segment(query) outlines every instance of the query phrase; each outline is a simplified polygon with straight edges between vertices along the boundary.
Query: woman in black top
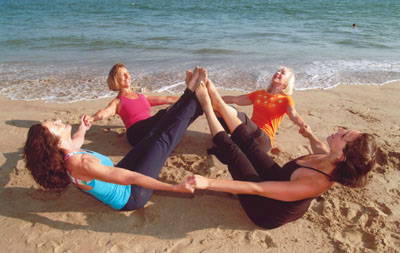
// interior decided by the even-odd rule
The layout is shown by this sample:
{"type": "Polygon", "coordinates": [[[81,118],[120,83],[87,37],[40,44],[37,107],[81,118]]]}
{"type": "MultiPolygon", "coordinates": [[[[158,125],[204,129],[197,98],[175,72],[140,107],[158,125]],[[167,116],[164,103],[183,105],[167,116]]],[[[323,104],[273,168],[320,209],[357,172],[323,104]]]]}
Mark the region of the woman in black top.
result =
{"type": "Polygon", "coordinates": [[[314,135],[308,127],[304,128],[300,131],[304,137],[308,138],[312,147],[314,154],[301,157],[287,163],[282,168],[271,159],[259,146],[249,132],[247,128],[237,117],[233,108],[225,104],[212,83],[209,80],[207,84],[202,83],[196,90],[196,95],[207,118],[214,143],[218,151],[216,155],[223,163],[227,164],[233,180],[226,180],[210,179],[197,175],[189,178],[189,182],[198,189],[208,189],[239,194],[240,203],[250,219],[256,224],[264,228],[272,229],[302,217],[307,210],[312,200],[325,192],[337,182],[350,187],[359,187],[365,185],[367,174],[375,164],[376,148],[375,138],[370,134],[364,133],[353,130],[348,131],[341,128],[327,138],[329,149],[314,135]],[[214,110],[218,112],[224,119],[232,133],[231,138],[227,135],[215,115],[214,110]]]}

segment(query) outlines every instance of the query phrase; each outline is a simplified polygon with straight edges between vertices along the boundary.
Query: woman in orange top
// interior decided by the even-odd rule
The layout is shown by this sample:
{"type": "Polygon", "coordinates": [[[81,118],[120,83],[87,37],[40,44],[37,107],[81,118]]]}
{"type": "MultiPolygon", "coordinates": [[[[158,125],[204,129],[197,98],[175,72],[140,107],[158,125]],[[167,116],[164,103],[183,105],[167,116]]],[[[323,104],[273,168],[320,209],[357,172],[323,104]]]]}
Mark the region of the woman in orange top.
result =
{"type": "Polygon", "coordinates": [[[293,91],[295,80],[294,72],[290,69],[286,67],[282,67],[275,73],[267,90],[258,90],[251,93],[238,96],[225,96],[221,98],[226,102],[224,103],[235,104],[243,106],[249,105],[253,105],[253,114],[250,122],[245,113],[238,111],[238,116],[250,129],[251,134],[257,141],[262,148],[268,152],[271,148],[273,144],[275,134],[286,112],[292,122],[301,128],[309,128],[305,122],[295,109],[291,95],[293,91]]]}

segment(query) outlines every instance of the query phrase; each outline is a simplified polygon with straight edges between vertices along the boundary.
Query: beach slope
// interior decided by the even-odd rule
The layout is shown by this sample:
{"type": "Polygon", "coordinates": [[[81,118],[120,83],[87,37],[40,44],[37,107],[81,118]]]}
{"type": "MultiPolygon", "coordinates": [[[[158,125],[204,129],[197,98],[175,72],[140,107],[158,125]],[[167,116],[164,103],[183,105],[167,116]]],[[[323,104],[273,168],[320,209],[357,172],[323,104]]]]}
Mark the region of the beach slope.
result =
{"type": "MultiPolygon", "coordinates": [[[[342,126],[374,134],[379,142],[378,163],[366,188],[355,190],[336,186],[314,201],[305,216],[296,221],[273,230],[264,230],[254,225],[246,216],[235,195],[208,191],[199,191],[192,195],[155,192],[149,203],[141,210],[130,212],[115,211],[80,191],[72,185],[62,192],[49,192],[40,190],[25,167],[21,153],[30,125],[46,120],[57,119],[69,122],[76,130],[81,113],[91,114],[107,104],[111,98],[65,104],[45,103],[41,101],[12,101],[0,95],[0,147],[1,151],[0,162],[0,242],[1,252],[229,252],[397,252],[400,248],[400,175],[399,170],[400,150],[400,83],[393,83],[382,86],[341,86],[327,90],[295,91],[293,97],[298,111],[321,139],[342,126]]],[[[205,118],[202,116],[190,126],[183,139],[166,162],[160,175],[160,180],[173,183],[183,181],[189,175],[195,173],[214,178],[230,178],[227,168],[211,156],[207,156],[206,149],[212,145],[205,118]]],[[[124,127],[119,117],[94,123],[88,134],[84,147],[110,156],[115,164],[131,149],[125,137],[124,127]]],[[[281,165],[293,158],[311,153],[308,143],[298,132],[286,115],[274,141],[281,153],[273,156],[281,165]]],[[[237,107],[250,116],[252,107],[237,107]]],[[[235,93],[224,91],[225,95],[235,93]]]]}

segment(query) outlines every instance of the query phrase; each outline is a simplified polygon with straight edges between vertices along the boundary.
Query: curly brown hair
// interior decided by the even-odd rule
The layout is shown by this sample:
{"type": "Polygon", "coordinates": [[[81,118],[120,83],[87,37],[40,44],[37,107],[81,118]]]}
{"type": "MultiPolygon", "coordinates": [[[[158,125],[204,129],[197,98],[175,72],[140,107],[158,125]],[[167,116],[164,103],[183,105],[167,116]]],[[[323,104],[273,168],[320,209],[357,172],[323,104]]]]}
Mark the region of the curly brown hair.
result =
{"type": "Polygon", "coordinates": [[[122,63],[115,63],[111,69],[110,68],[109,74],[107,79],[107,83],[109,87],[109,89],[115,91],[119,91],[120,89],[120,85],[118,82],[116,77],[118,73],[118,70],[123,67],[126,68],[126,66],[122,63]]]}
{"type": "Polygon", "coordinates": [[[347,143],[343,151],[345,157],[345,161],[340,161],[332,172],[331,175],[335,181],[339,183],[353,188],[358,187],[363,187],[367,182],[367,173],[372,170],[375,165],[376,156],[377,150],[377,145],[374,136],[370,134],[366,133],[362,133],[358,138],[351,142],[347,143]]]}
{"type": "Polygon", "coordinates": [[[44,188],[59,190],[63,189],[71,182],[67,174],[62,151],[58,146],[59,139],[50,132],[49,129],[40,124],[37,124],[30,127],[25,145],[23,149],[23,156],[26,163],[26,167],[31,173],[35,181],[44,188]]]}

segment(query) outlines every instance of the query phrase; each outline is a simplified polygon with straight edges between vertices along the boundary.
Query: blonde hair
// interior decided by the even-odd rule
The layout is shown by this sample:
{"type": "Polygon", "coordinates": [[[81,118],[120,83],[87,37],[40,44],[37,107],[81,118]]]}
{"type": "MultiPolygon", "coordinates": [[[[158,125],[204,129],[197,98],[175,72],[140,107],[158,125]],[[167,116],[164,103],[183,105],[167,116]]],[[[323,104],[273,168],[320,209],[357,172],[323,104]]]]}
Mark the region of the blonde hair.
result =
{"type": "Polygon", "coordinates": [[[117,78],[118,70],[123,67],[126,68],[126,66],[122,63],[115,63],[111,69],[110,68],[109,74],[107,79],[107,83],[109,87],[109,89],[115,91],[119,91],[120,89],[120,85],[117,80],[117,78]]]}
{"type": "MultiPolygon", "coordinates": [[[[286,95],[290,95],[289,96],[293,94],[293,91],[295,83],[295,75],[292,69],[291,69],[287,67],[283,66],[284,67],[280,67],[279,70],[284,69],[290,72],[290,76],[286,87],[282,92],[283,93],[286,95]]],[[[272,79],[271,82],[267,89],[268,91],[271,87],[272,88],[273,83],[272,79]]]]}

